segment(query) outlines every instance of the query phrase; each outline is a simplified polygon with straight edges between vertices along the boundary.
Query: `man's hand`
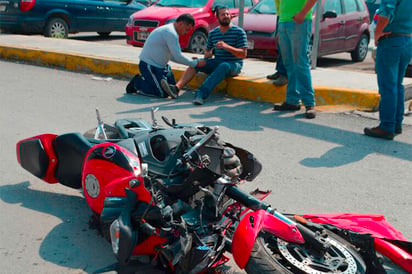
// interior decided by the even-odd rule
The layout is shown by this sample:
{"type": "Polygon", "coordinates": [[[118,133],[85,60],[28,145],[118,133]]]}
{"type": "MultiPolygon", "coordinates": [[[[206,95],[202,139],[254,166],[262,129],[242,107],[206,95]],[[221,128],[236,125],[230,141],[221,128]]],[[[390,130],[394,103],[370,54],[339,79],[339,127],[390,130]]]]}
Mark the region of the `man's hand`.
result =
{"type": "Polygon", "coordinates": [[[199,59],[197,63],[196,67],[202,67],[206,66],[206,60],[203,59],[199,59]]]}
{"type": "Polygon", "coordinates": [[[389,35],[392,33],[390,32],[383,32],[375,30],[374,36],[374,40],[375,46],[377,46],[379,39],[387,35],[389,35]]]}
{"type": "Polygon", "coordinates": [[[300,24],[304,22],[306,16],[307,15],[302,13],[302,12],[298,12],[300,13],[295,14],[292,19],[293,19],[294,22],[298,24],[300,24]]]}
{"type": "Polygon", "coordinates": [[[217,47],[215,48],[222,49],[227,49],[228,45],[228,44],[223,41],[218,41],[215,46],[217,47]]]}

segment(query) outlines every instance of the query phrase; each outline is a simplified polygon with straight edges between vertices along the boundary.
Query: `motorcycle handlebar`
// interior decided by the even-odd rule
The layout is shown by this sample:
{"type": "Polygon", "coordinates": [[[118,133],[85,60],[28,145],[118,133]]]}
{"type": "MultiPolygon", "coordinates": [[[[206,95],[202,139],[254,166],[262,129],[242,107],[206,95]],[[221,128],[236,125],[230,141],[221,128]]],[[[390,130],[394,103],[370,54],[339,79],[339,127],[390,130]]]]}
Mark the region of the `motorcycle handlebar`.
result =
{"type": "Polygon", "coordinates": [[[199,141],[193,146],[185,153],[184,153],[182,157],[185,162],[192,160],[193,156],[193,154],[199,150],[201,148],[208,142],[210,141],[213,136],[214,136],[218,129],[218,126],[216,126],[199,141]]]}

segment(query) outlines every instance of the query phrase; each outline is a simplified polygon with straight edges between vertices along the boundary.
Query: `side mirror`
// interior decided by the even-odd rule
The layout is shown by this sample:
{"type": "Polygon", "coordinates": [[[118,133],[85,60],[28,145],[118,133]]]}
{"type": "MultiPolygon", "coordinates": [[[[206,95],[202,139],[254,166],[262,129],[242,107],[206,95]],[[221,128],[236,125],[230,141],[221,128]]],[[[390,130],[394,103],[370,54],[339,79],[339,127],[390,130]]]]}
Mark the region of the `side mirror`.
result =
{"type": "Polygon", "coordinates": [[[336,11],[326,11],[323,15],[323,20],[325,20],[327,18],[337,18],[337,14],[336,11]]]}

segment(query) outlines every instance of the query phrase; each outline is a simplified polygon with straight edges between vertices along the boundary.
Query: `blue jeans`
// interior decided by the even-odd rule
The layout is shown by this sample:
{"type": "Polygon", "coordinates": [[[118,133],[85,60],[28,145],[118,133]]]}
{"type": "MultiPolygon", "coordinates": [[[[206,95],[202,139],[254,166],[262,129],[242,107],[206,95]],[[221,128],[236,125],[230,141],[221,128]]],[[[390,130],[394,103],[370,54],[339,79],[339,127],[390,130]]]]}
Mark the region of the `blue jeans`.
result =
{"type": "Polygon", "coordinates": [[[134,87],[136,90],[140,90],[143,94],[161,97],[166,97],[168,96],[163,90],[160,84],[161,79],[166,79],[169,84],[176,84],[174,76],[169,65],[163,68],[152,66],[143,61],[139,61],[139,67],[141,75],[135,78],[134,83],[134,87]]]}
{"type": "Polygon", "coordinates": [[[276,71],[280,74],[286,76],[287,76],[287,72],[285,67],[283,63],[281,52],[279,48],[278,49],[278,57],[276,61],[276,71]]]}
{"type": "Polygon", "coordinates": [[[294,22],[285,22],[279,23],[279,42],[278,42],[284,65],[287,71],[288,81],[286,98],[286,102],[290,104],[300,104],[300,99],[307,108],[315,105],[314,92],[311,79],[309,59],[307,55],[307,50],[311,32],[311,20],[305,20],[301,25],[294,22]]]}
{"type": "Polygon", "coordinates": [[[395,128],[402,125],[404,110],[404,87],[402,83],[409,62],[410,62],[412,54],[412,37],[397,36],[381,40],[378,42],[376,59],[376,67],[379,91],[380,95],[379,111],[380,123],[379,127],[389,132],[394,132],[395,128]]]}
{"type": "Polygon", "coordinates": [[[198,95],[205,99],[209,96],[212,90],[221,82],[227,77],[231,76],[231,77],[235,76],[239,74],[242,68],[242,62],[231,61],[227,61],[212,59],[206,59],[206,66],[195,69],[210,75],[208,76],[199,88],[195,94],[198,95]]]}

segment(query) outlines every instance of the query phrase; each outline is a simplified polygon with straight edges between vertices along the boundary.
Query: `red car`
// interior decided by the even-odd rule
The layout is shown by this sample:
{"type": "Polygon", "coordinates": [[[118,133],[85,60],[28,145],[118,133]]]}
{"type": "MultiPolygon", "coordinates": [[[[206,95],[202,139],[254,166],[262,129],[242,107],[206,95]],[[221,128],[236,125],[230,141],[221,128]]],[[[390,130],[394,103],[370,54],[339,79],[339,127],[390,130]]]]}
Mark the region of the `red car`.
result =
{"type": "MultiPolygon", "coordinates": [[[[147,8],[141,12],[137,12],[131,15],[125,28],[127,44],[142,46],[150,33],[157,27],[174,21],[180,15],[184,13],[188,13],[192,14],[195,20],[195,26],[193,30],[186,35],[180,37],[180,42],[181,48],[196,53],[203,53],[206,43],[208,34],[210,30],[218,26],[217,20],[213,13],[213,8],[217,5],[229,7],[232,15],[235,16],[239,14],[239,0],[233,0],[229,1],[225,0],[160,0],[155,4],[147,8]]],[[[259,0],[244,0],[245,12],[259,0]]]]}
{"type": "MultiPolygon", "coordinates": [[[[369,26],[369,13],[364,0],[322,0],[322,17],[320,23],[320,35],[318,56],[322,56],[342,52],[350,52],[353,61],[363,61],[367,54],[370,37],[369,26]]],[[[244,28],[248,37],[248,56],[254,56],[268,58],[277,58],[277,46],[275,41],[276,19],[277,18],[274,0],[262,0],[244,16],[244,28]]],[[[313,17],[312,30],[313,34],[315,25],[315,17],[313,17]]],[[[309,48],[309,54],[311,54],[312,41],[309,48]]],[[[237,17],[232,21],[237,24],[237,17]]],[[[316,11],[316,6],[313,10],[316,11]]]]}

